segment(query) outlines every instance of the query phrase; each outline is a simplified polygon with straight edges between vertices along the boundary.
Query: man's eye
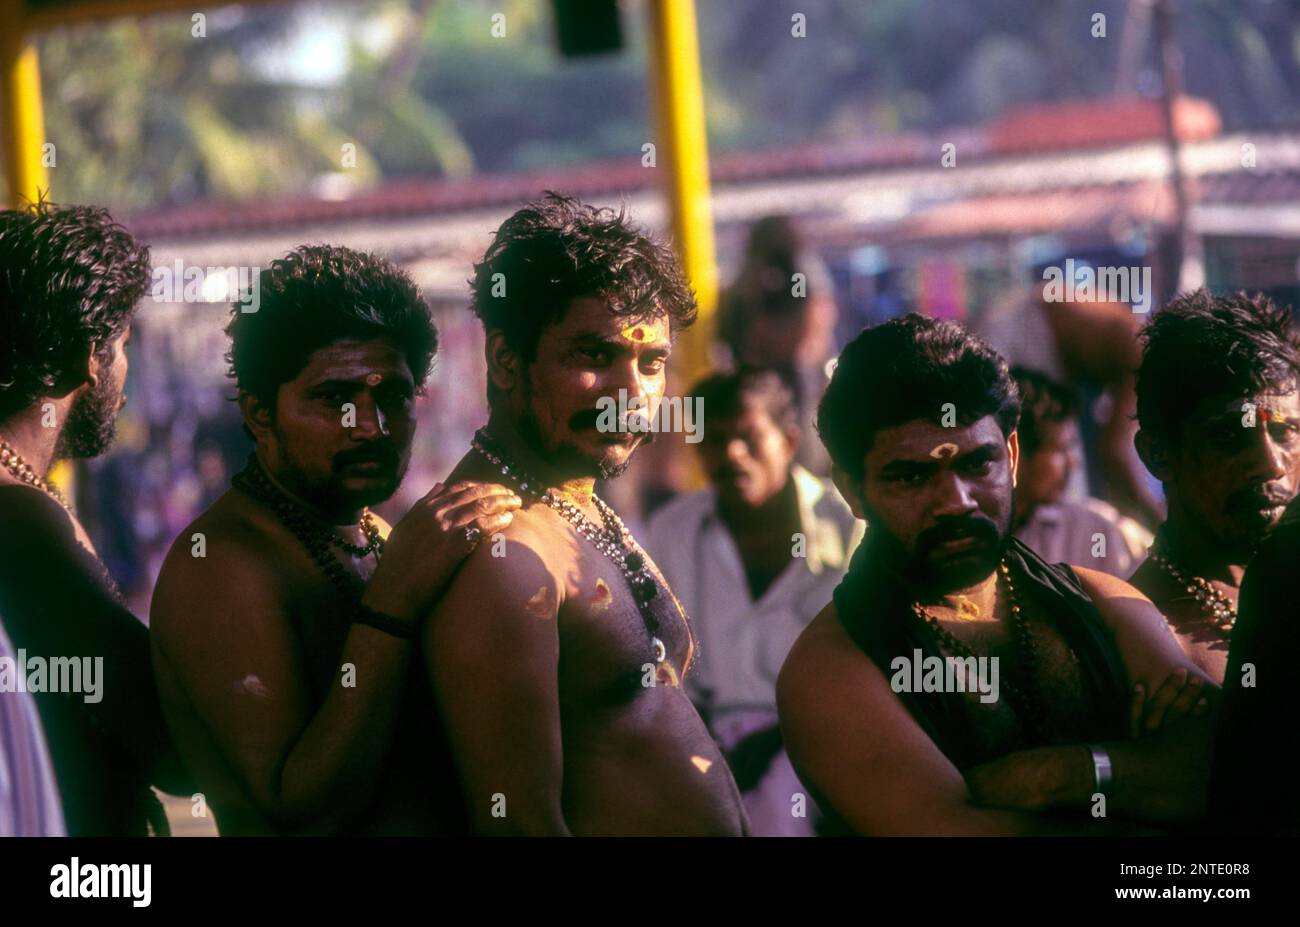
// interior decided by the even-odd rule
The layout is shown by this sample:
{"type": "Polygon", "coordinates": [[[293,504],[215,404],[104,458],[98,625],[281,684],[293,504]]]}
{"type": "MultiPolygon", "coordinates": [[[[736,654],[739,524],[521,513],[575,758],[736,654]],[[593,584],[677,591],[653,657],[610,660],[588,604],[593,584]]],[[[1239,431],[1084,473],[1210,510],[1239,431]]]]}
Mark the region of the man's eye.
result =
{"type": "Polygon", "coordinates": [[[890,477],[890,481],[904,485],[915,485],[920,483],[923,479],[923,474],[917,471],[895,473],[890,477]]]}
{"type": "Polygon", "coordinates": [[[586,360],[598,363],[604,363],[608,358],[608,353],[607,349],[601,348],[580,348],[577,352],[578,356],[586,360]]]}
{"type": "Polygon", "coordinates": [[[666,358],[658,357],[643,362],[643,369],[649,372],[656,373],[664,369],[666,362],[666,358]]]}
{"type": "Polygon", "coordinates": [[[1279,444],[1288,445],[1294,444],[1299,434],[1300,436],[1300,429],[1293,425],[1278,423],[1270,423],[1269,428],[1270,434],[1275,442],[1279,444]]]}
{"type": "Polygon", "coordinates": [[[986,458],[981,460],[969,461],[963,465],[963,470],[969,474],[982,476],[987,474],[991,471],[993,462],[991,459],[986,458]]]}

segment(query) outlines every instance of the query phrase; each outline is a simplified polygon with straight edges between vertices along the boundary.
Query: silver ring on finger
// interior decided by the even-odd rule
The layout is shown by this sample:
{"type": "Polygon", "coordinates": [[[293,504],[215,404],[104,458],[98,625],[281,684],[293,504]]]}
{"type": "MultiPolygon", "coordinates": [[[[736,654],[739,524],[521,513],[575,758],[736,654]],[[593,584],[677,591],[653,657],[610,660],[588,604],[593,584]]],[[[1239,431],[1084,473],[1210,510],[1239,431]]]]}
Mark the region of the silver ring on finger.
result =
{"type": "Polygon", "coordinates": [[[466,541],[471,548],[476,547],[481,539],[482,535],[481,529],[476,524],[469,524],[464,529],[464,536],[466,541]]]}

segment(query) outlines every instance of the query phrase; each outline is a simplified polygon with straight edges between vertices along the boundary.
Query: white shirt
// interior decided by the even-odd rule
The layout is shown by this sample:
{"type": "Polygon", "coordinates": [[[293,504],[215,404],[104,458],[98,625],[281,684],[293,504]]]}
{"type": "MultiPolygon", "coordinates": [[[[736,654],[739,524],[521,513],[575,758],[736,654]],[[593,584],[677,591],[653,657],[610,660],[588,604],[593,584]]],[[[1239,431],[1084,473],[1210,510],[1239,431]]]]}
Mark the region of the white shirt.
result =
{"type": "MultiPolygon", "coordinates": [[[[29,836],[64,836],[65,828],[59,793],[34,699],[29,692],[10,690],[7,685],[0,689],[0,837],[29,836]]],[[[26,673],[26,666],[16,666],[18,656],[0,625],[0,656],[11,662],[16,673],[26,673]]]]}
{"type": "Polygon", "coordinates": [[[654,512],[648,523],[646,549],[662,571],[692,622],[700,653],[685,683],[687,694],[716,713],[748,709],[775,710],[775,682],[791,646],[804,628],[830,601],[864,529],[830,483],[795,465],[792,469],[803,539],[790,538],[792,550],[799,544],[805,556],[795,556],[755,603],[736,543],[717,512],[717,496],[712,489],[678,497],[654,512]]]}
{"type": "Polygon", "coordinates": [[[1077,501],[1065,500],[1035,508],[1026,522],[1016,533],[1017,537],[1049,563],[1065,563],[1105,572],[1126,580],[1145,556],[1145,549],[1152,543],[1152,535],[1137,522],[1123,515],[1108,503],[1092,498],[1077,501]]]}

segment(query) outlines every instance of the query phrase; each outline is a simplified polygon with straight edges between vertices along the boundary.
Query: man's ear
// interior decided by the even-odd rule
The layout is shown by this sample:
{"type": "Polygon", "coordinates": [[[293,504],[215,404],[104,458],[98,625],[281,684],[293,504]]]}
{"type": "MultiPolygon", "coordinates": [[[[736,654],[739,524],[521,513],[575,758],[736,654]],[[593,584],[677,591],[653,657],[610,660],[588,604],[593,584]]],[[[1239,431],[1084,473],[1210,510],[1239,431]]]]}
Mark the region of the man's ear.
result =
{"type": "Polygon", "coordinates": [[[790,427],[782,430],[788,446],[789,453],[792,459],[797,456],[801,441],[802,436],[800,430],[796,427],[790,427]]]}
{"type": "Polygon", "coordinates": [[[95,389],[102,375],[99,357],[99,345],[92,343],[83,361],[74,367],[68,368],[65,373],[53,386],[47,397],[56,400],[71,397],[75,398],[85,391],[95,389]]]}
{"type": "Polygon", "coordinates": [[[1018,430],[1011,432],[1007,440],[1007,447],[1009,458],[1011,478],[1013,489],[1017,486],[1018,466],[1020,458],[1020,452],[1018,434],[1018,430]]]}
{"type": "Polygon", "coordinates": [[[1143,430],[1139,430],[1134,437],[1134,445],[1139,457],[1148,470],[1158,479],[1162,482],[1169,482],[1172,478],[1172,464],[1166,443],[1143,430]]]}
{"type": "Polygon", "coordinates": [[[268,404],[247,391],[241,390],[238,395],[238,403],[243,420],[246,426],[253,435],[256,442],[260,443],[265,437],[269,435],[273,427],[273,411],[268,404]]]}
{"type": "Polygon", "coordinates": [[[489,380],[498,390],[507,391],[512,389],[518,384],[522,366],[521,360],[518,355],[508,344],[504,333],[499,330],[488,331],[485,346],[485,357],[489,380]]]}
{"type": "Polygon", "coordinates": [[[831,472],[832,481],[850,508],[856,519],[865,520],[864,508],[860,494],[860,489],[858,484],[847,472],[836,466],[832,465],[831,472]]]}

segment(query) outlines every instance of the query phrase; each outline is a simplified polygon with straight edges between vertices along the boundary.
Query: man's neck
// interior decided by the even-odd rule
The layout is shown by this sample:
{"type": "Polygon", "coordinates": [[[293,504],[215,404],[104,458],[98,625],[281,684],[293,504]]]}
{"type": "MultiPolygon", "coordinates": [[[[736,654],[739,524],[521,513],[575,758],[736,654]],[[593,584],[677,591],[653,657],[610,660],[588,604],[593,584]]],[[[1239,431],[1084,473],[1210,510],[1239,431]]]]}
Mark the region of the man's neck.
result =
{"type": "Polygon", "coordinates": [[[45,477],[54,462],[59,433],[59,429],[46,427],[41,424],[43,413],[39,407],[34,406],[0,423],[0,436],[27,464],[38,476],[45,477]]]}
{"type": "Polygon", "coordinates": [[[982,615],[992,618],[996,613],[997,591],[997,570],[995,569],[985,578],[971,585],[962,588],[949,590],[944,592],[932,591],[922,592],[919,597],[921,604],[941,606],[958,610],[964,600],[974,604],[982,615]]]}
{"type": "Polygon", "coordinates": [[[277,477],[275,470],[268,462],[267,458],[262,451],[258,450],[256,455],[263,472],[274,487],[287,498],[322,522],[335,527],[354,526],[358,523],[362,509],[356,508],[334,509],[312,501],[288,488],[283,480],[277,477]]]}
{"type": "Polygon", "coordinates": [[[558,472],[523,436],[513,421],[504,415],[493,413],[490,417],[487,431],[511,460],[533,479],[540,481],[539,492],[550,489],[580,505],[588,505],[592,498],[596,481],[594,476],[575,476],[558,472]]]}
{"type": "Polygon", "coordinates": [[[1208,536],[1193,519],[1188,517],[1179,505],[1171,504],[1168,519],[1160,530],[1160,538],[1166,550],[1166,554],[1180,570],[1208,580],[1216,580],[1235,588],[1239,585],[1245,569],[1244,564],[1231,562],[1235,557],[1225,551],[1218,539],[1208,536]]]}
{"type": "Polygon", "coordinates": [[[733,535],[746,535],[760,532],[782,538],[788,538],[792,532],[800,529],[800,517],[797,491],[792,472],[788,473],[785,484],[768,499],[754,506],[738,503],[730,504],[719,496],[718,511],[723,522],[733,535]]]}

